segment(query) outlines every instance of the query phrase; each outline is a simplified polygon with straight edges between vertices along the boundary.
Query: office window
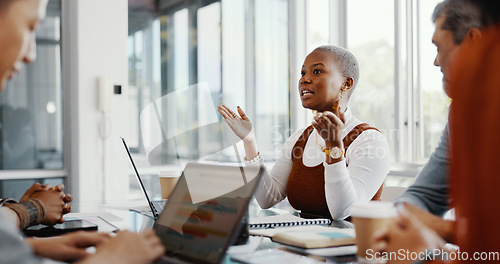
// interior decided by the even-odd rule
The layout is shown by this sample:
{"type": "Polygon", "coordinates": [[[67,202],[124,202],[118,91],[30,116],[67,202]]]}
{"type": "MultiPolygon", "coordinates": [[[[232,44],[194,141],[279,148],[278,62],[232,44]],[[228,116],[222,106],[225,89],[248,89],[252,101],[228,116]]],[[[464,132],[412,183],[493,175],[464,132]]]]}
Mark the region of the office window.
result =
{"type": "Polygon", "coordinates": [[[360,0],[351,0],[347,2],[347,46],[358,58],[360,65],[360,81],[351,100],[351,109],[357,117],[378,127],[386,135],[390,143],[394,162],[401,164],[422,163],[426,161],[436,146],[446,122],[449,102],[442,88],[440,70],[432,64],[437,53],[431,42],[434,27],[430,17],[435,6],[439,1],[404,1],[382,0],[378,1],[360,0]]]}
{"type": "Polygon", "coordinates": [[[128,38],[129,77],[129,123],[132,124],[129,130],[129,137],[126,141],[135,153],[139,149],[143,149],[141,137],[140,120],[140,113],[143,108],[152,101],[161,96],[161,74],[160,69],[162,57],[160,50],[160,45],[154,45],[154,43],[160,43],[161,38],[160,33],[160,26],[161,18],[154,19],[148,14],[145,18],[143,14],[134,18],[135,13],[131,12],[129,15],[129,27],[138,28],[142,29],[137,31],[132,31],[128,38]]]}
{"type": "MultiPolygon", "coordinates": [[[[156,16],[151,14],[150,22],[144,27],[129,34],[129,49],[131,100],[138,107],[133,107],[133,126],[132,130],[137,137],[129,144],[142,153],[138,114],[147,104],[160,97],[193,84],[204,83],[208,85],[214,106],[223,103],[235,109],[239,104],[252,119],[261,151],[273,159],[281,148],[289,129],[288,21],[287,1],[282,0],[264,1],[259,0],[251,1],[251,9],[245,9],[245,1],[239,0],[225,1],[203,1],[195,3],[188,1],[163,9],[156,16]],[[155,51],[149,53],[145,47],[155,50],[160,48],[160,65],[154,56],[155,51]],[[147,78],[147,74],[160,77],[147,78]],[[156,35],[162,36],[158,42],[156,35]],[[251,19],[244,18],[251,15],[251,19]],[[148,66],[151,71],[147,73],[148,66]]],[[[197,134],[186,138],[178,137],[169,149],[173,153],[164,153],[171,159],[165,163],[176,164],[176,159],[189,160],[203,158],[200,147],[207,144],[213,144],[208,154],[222,150],[221,135],[197,134]]],[[[198,122],[196,114],[199,110],[196,104],[186,104],[183,118],[185,122],[198,122]]],[[[231,150],[215,159],[238,160],[231,150]]],[[[130,14],[132,27],[137,28],[136,21],[145,21],[136,14],[130,14]]]]}
{"type": "MultiPolygon", "coordinates": [[[[298,77],[291,75],[290,67],[302,62],[307,54],[317,46],[330,43],[340,43],[353,52],[360,62],[360,81],[351,99],[350,108],[359,119],[379,128],[387,137],[391,146],[394,165],[423,164],[437,144],[446,120],[449,102],[441,87],[441,73],[432,64],[436,51],[430,41],[434,27],[430,19],[434,6],[439,0],[426,1],[364,0],[321,0],[297,2],[286,0],[179,0],[175,1],[158,1],[157,11],[130,10],[129,33],[130,89],[132,138],[128,140],[138,162],[151,177],[152,186],[161,167],[151,166],[146,157],[140,127],[140,112],[150,103],[163,96],[194,84],[206,83],[214,106],[223,103],[235,109],[239,104],[253,121],[259,147],[266,160],[272,162],[291,133],[290,124],[297,128],[309,125],[310,114],[290,102],[291,93],[296,93],[298,77]],[[305,118],[289,112],[292,108],[305,118]],[[291,17],[293,11],[302,15],[291,17]]],[[[168,141],[163,165],[177,166],[185,161],[206,158],[222,161],[237,161],[233,148],[224,149],[222,133],[187,134],[168,141]]],[[[203,121],[203,110],[194,101],[186,104],[176,121],[190,124],[203,121]]],[[[193,93],[191,98],[199,98],[201,94],[193,93]]]]}
{"type": "Polygon", "coordinates": [[[291,87],[290,92],[296,92],[295,85],[289,83],[289,79],[288,20],[287,1],[279,0],[259,0],[255,2],[255,64],[253,65],[247,62],[247,67],[255,67],[255,87],[247,86],[246,88],[254,91],[255,98],[253,102],[255,109],[255,113],[253,117],[259,150],[267,160],[273,161],[278,155],[283,144],[289,135],[289,87],[291,87]]]}
{"type": "Polygon", "coordinates": [[[361,120],[370,124],[380,129],[388,139],[392,139],[395,128],[395,95],[394,91],[395,79],[395,65],[394,15],[388,15],[389,12],[394,10],[394,0],[369,1],[365,0],[353,0],[347,2],[347,48],[355,55],[358,60],[360,69],[360,77],[359,82],[352,95],[349,106],[355,116],[361,120]],[[373,10],[384,10],[384,12],[373,12],[373,10]]]}
{"type": "MultiPolygon", "coordinates": [[[[178,166],[189,160],[206,159],[222,161],[237,161],[244,154],[241,149],[237,156],[233,147],[227,147],[221,133],[205,133],[201,131],[189,131],[167,139],[161,162],[156,164],[147,158],[143,144],[143,132],[140,127],[140,113],[147,105],[161,97],[181,91],[186,87],[196,84],[206,85],[209,90],[212,108],[223,103],[234,109],[240,105],[252,120],[261,153],[269,160],[276,158],[282,145],[289,135],[289,63],[288,34],[288,0],[224,0],[220,1],[206,0],[204,1],[178,1],[174,3],[159,0],[158,11],[153,13],[142,10],[129,9],[129,36],[128,41],[130,101],[132,102],[130,122],[133,139],[128,140],[149,187],[155,193],[156,174],[165,166],[178,166]]],[[[174,117],[170,115],[165,125],[167,131],[171,122],[179,126],[188,127],[192,124],[203,123],[205,111],[197,102],[204,94],[192,92],[188,101],[179,100],[174,108],[178,114],[174,117]]],[[[131,173],[131,190],[135,190],[136,180],[131,173]]],[[[223,123],[222,118],[216,113],[219,122],[223,123]]]]}
{"type": "Polygon", "coordinates": [[[1,150],[0,168],[4,170],[19,169],[63,169],[62,91],[61,78],[60,15],[55,12],[49,12],[47,17],[40,26],[36,36],[37,48],[37,59],[31,64],[25,65],[18,76],[8,83],[4,92],[0,94],[1,110],[1,150]]]}
{"type": "Polygon", "coordinates": [[[63,120],[64,106],[62,100],[63,96],[61,54],[61,0],[49,0],[46,18],[39,27],[36,33],[37,53],[37,58],[32,64],[24,65],[18,76],[14,79],[8,82],[6,88],[0,95],[0,191],[3,196],[12,196],[19,198],[23,192],[35,182],[55,184],[62,183],[64,179],[64,146],[63,141],[64,137],[63,120]]]}
{"type": "Polygon", "coordinates": [[[322,45],[329,44],[329,38],[330,40],[329,31],[330,26],[329,4],[330,0],[316,0],[314,1],[307,1],[306,4],[307,13],[306,14],[306,20],[307,28],[306,32],[307,36],[306,39],[307,51],[311,51],[317,47],[322,45]]]}

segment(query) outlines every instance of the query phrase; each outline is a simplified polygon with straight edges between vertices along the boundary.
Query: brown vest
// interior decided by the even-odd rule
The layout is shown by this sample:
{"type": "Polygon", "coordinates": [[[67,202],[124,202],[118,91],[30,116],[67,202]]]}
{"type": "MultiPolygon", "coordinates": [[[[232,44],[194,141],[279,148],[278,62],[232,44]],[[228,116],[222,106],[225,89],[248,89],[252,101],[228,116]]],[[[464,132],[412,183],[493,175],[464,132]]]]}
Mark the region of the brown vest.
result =
{"type": "MultiPolygon", "coordinates": [[[[292,167],[287,184],[287,196],[290,203],[294,208],[306,213],[323,216],[331,217],[326,200],[325,192],[324,167],[322,163],[314,167],[308,167],[303,164],[302,159],[303,153],[309,136],[314,128],[311,126],[308,126],[297,141],[292,150],[292,167]]],[[[349,146],[363,131],[371,129],[379,130],[364,123],[362,123],[353,128],[343,140],[344,147],[346,153],[349,146]]],[[[372,199],[373,200],[379,200],[382,192],[382,185],[372,199]]]]}

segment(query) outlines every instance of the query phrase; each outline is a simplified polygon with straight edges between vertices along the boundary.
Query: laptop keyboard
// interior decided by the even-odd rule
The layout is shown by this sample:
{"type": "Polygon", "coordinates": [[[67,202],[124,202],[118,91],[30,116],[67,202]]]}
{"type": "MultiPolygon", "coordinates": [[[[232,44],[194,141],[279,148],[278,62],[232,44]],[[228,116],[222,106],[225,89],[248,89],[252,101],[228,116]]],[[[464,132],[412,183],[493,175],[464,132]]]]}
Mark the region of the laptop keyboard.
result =
{"type": "Polygon", "coordinates": [[[152,201],[154,207],[157,211],[158,214],[160,214],[163,210],[166,204],[166,200],[161,200],[163,201],[152,201]]]}

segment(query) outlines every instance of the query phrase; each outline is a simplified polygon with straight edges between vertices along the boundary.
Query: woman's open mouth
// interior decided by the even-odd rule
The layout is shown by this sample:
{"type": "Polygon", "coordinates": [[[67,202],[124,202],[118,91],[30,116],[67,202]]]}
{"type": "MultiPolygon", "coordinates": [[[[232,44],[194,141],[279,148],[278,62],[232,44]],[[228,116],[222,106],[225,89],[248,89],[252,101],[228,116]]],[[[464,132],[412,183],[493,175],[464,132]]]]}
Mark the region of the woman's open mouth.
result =
{"type": "Polygon", "coordinates": [[[300,92],[300,96],[302,100],[304,100],[308,99],[314,95],[314,92],[307,90],[303,90],[300,92]]]}

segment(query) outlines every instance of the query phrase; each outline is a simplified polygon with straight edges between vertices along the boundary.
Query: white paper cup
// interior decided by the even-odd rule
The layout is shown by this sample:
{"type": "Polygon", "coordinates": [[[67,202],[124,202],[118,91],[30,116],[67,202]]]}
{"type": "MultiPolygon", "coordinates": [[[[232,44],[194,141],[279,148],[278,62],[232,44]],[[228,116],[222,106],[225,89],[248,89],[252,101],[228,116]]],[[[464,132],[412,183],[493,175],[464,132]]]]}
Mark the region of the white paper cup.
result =
{"type": "Polygon", "coordinates": [[[164,171],[160,171],[159,176],[160,185],[161,189],[162,197],[164,199],[168,199],[171,193],[178,181],[181,175],[181,171],[179,170],[166,170],[164,171]]]}
{"type": "Polygon", "coordinates": [[[373,254],[377,249],[377,245],[374,240],[374,234],[377,232],[381,232],[386,231],[397,215],[397,210],[393,203],[370,201],[371,202],[355,204],[352,208],[351,213],[352,221],[354,225],[356,234],[357,254],[359,260],[363,262],[369,262],[367,256],[368,258],[370,252],[373,254]]]}

